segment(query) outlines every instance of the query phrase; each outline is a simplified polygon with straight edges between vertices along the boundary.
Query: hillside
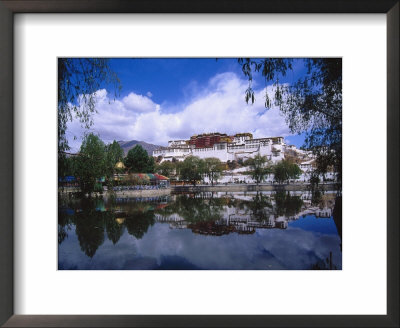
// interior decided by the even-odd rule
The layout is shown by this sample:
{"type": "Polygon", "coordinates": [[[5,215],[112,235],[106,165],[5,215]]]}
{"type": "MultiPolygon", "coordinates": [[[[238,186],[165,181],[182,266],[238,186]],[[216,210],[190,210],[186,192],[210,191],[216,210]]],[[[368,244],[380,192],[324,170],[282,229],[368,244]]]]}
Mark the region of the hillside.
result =
{"type": "Polygon", "coordinates": [[[148,143],[147,143],[143,141],[132,140],[130,141],[118,141],[118,142],[123,150],[125,155],[127,154],[130,149],[134,147],[138,144],[142,146],[147,152],[150,155],[148,156],[152,156],[152,152],[157,149],[161,147],[161,146],[148,143]]]}

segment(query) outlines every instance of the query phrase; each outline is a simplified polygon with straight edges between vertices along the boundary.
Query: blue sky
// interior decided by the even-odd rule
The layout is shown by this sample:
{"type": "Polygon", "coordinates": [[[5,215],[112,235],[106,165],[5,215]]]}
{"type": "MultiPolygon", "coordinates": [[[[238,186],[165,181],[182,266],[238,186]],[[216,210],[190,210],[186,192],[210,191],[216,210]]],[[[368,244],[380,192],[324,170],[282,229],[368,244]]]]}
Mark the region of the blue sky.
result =
{"type": "MultiPolygon", "coordinates": [[[[106,85],[96,92],[96,104],[97,112],[93,117],[94,124],[91,130],[96,133],[106,142],[117,140],[139,140],[165,146],[168,140],[177,139],[188,139],[192,134],[208,132],[218,132],[231,134],[250,131],[256,137],[284,136],[287,142],[300,147],[303,143],[304,137],[291,135],[283,117],[277,108],[265,109],[264,104],[265,87],[272,94],[272,86],[266,86],[261,74],[255,75],[253,86],[256,96],[256,103],[248,106],[244,99],[248,82],[235,58],[216,59],[212,58],[156,58],[152,59],[125,58],[109,60],[111,67],[119,76],[122,86],[121,94],[114,100],[113,90],[106,85]]],[[[68,125],[67,135],[70,144],[75,151],[79,148],[84,131],[76,119],[68,125]]],[[[295,60],[292,71],[278,80],[282,83],[292,83],[306,72],[301,60],[295,60]]]]}

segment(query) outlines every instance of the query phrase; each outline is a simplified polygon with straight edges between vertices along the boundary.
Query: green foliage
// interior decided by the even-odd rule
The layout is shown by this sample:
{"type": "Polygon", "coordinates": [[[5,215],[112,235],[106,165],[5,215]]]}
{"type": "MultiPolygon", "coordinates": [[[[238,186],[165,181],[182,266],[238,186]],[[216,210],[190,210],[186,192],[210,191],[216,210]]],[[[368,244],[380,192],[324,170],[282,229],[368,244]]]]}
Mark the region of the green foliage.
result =
{"type": "Polygon", "coordinates": [[[174,163],[167,161],[165,161],[160,164],[156,166],[156,172],[160,174],[165,176],[170,177],[172,176],[175,170],[176,165],[174,163]]]}
{"type": "Polygon", "coordinates": [[[155,159],[151,156],[149,156],[147,171],[146,173],[154,173],[155,171],[155,165],[156,167],[155,159]]]}
{"type": "Polygon", "coordinates": [[[302,173],[302,171],[296,163],[289,163],[288,172],[289,170],[289,178],[294,180],[299,179],[302,173]]]}
{"type": "Polygon", "coordinates": [[[114,140],[113,143],[107,145],[106,148],[106,156],[107,162],[111,165],[115,166],[116,163],[123,160],[124,154],[123,150],[117,141],[114,140]]]}
{"type": "Polygon", "coordinates": [[[273,170],[274,176],[274,180],[280,183],[287,181],[290,179],[298,179],[300,176],[302,172],[298,165],[287,160],[283,160],[274,165],[273,170]]]}
{"type": "Polygon", "coordinates": [[[183,164],[183,162],[175,161],[175,162],[173,161],[174,157],[172,160],[173,165],[175,165],[175,175],[179,180],[179,178],[181,179],[182,178],[181,171],[183,164]]]}
{"type": "Polygon", "coordinates": [[[288,180],[289,178],[287,169],[283,163],[276,163],[278,164],[274,165],[274,180],[278,182],[279,183],[281,183],[288,180]]]}
{"type": "Polygon", "coordinates": [[[101,183],[100,182],[96,182],[94,186],[93,191],[96,192],[102,193],[103,192],[103,188],[101,183]]]}
{"type": "Polygon", "coordinates": [[[246,165],[250,166],[252,173],[251,171],[252,178],[256,181],[257,185],[261,182],[265,180],[265,176],[271,173],[270,168],[266,166],[267,162],[267,157],[265,156],[257,155],[253,158],[248,160],[244,163],[248,163],[246,165]]]}
{"type": "MultiPolygon", "coordinates": [[[[255,96],[253,88],[252,90],[253,73],[261,72],[266,81],[271,81],[276,79],[280,75],[285,76],[288,69],[292,69],[292,59],[272,58],[268,58],[260,60],[248,58],[239,58],[238,61],[242,67],[242,71],[244,75],[248,78],[249,84],[248,88],[245,93],[245,99],[248,104],[251,100],[251,104],[255,102],[255,96]]],[[[266,96],[265,107],[271,107],[271,101],[266,91],[266,96]]],[[[279,98],[279,90],[276,95],[277,99],[281,99],[279,98]]]]}
{"type": "Polygon", "coordinates": [[[217,158],[206,158],[204,161],[204,170],[203,174],[204,174],[208,177],[211,182],[212,185],[219,179],[223,170],[222,164],[220,160],[217,158]]]}
{"type": "Polygon", "coordinates": [[[103,190],[102,184],[98,180],[103,177],[105,177],[106,183],[109,187],[113,185],[113,177],[116,170],[114,165],[123,159],[123,151],[116,141],[106,146],[99,137],[93,134],[89,134],[84,137],[78,156],[68,157],[61,161],[61,165],[64,165],[63,170],[66,174],[64,175],[73,175],[78,178],[82,192],[91,194],[93,192],[102,192],[103,190]]]}
{"type": "Polygon", "coordinates": [[[108,59],[102,58],[58,58],[58,148],[59,152],[64,152],[69,150],[68,142],[65,134],[67,127],[67,123],[76,117],[85,128],[89,128],[93,124],[92,115],[95,111],[96,99],[96,93],[104,84],[113,86],[115,91],[115,97],[121,88],[120,81],[116,73],[111,70],[108,59]]]}
{"type": "Polygon", "coordinates": [[[129,171],[133,173],[154,173],[155,169],[155,165],[154,158],[149,156],[145,149],[140,145],[136,145],[135,147],[129,150],[127,155],[124,160],[124,164],[129,171]]]}
{"type": "Polygon", "coordinates": [[[98,179],[104,174],[105,170],[105,158],[106,160],[105,151],[105,146],[98,136],[93,134],[89,134],[85,136],[80,149],[79,155],[76,159],[76,175],[79,179],[80,185],[82,192],[91,194],[95,189],[96,184],[98,179]]]}
{"type": "Polygon", "coordinates": [[[65,162],[68,158],[66,152],[70,149],[66,135],[67,124],[75,118],[79,121],[84,128],[88,128],[93,125],[92,116],[96,111],[96,92],[105,85],[112,85],[115,91],[114,97],[118,94],[121,87],[120,81],[116,73],[111,70],[108,59],[102,58],[58,58],[58,103],[57,107],[58,127],[58,173],[60,178],[69,175],[68,166],[65,162]]]}
{"type": "Polygon", "coordinates": [[[180,163],[179,168],[179,172],[181,180],[191,181],[194,185],[195,185],[197,181],[201,180],[204,172],[205,168],[204,160],[203,160],[198,157],[192,156],[188,156],[190,157],[186,157],[184,161],[180,163]]]}
{"type": "Polygon", "coordinates": [[[74,176],[76,171],[76,160],[74,156],[64,156],[62,161],[59,161],[58,172],[58,176],[61,177],[70,176],[74,176]]]}
{"type": "Polygon", "coordinates": [[[114,139],[113,143],[110,144],[105,147],[105,172],[106,182],[108,186],[112,186],[113,184],[113,178],[114,174],[116,171],[115,165],[123,159],[124,153],[118,142],[117,143],[114,139]]]}
{"type": "Polygon", "coordinates": [[[254,160],[253,158],[249,158],[243,162],[243,166],[254,166],[254,160]]]}

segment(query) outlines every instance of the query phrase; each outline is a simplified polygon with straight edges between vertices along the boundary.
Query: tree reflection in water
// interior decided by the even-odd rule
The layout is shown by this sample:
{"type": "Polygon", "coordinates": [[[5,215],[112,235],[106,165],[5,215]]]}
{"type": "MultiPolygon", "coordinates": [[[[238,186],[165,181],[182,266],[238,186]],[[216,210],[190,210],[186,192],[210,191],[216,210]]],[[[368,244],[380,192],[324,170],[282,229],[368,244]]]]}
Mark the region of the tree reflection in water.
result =
{"type": "Polygon", "coordinates": [[[282,191],[278,191],[274,196],[274,197],[276,204],[276,214],[280,216],[292,217],[299,213],[302,207],[303,203],[302,199],[298,196],[294,195],[293,197],[289,192],[282,191]]]}
{"type": "Polygon", "coordinates": [[[107,234],[108,239],[115,245],[118,242],[122,235],[125,229],[124,225],[122,224],[123,220],[121,222],[120,218],[115,218],[115,214],[108,216],[105,222],[105,227],[107,234]]]}
{"type": "Polygon", "coordinates": [[[150,226],[154,225],[154,210],[145,210],[143,211],[137,211],[128,214],[126,218],[125,223],[128,233],[135,237],[137,239],[141,239],[148,230],[150,226]]]}
{"type": "MultiPolygon", "coordinates": [[[[331,212],[341,239],[341,198],[335,203],[334,195],[295,193],[282,191],[274,193],[205,193],[174,195],[169,197],[146,199],[126,199],[110,198],[105,200],[101,199],[60,199],[58,222],[58,242],[61,246],[72,232],[76,234],[80,248],[84,254],[90,258],[94,257],[99,247],[108,239],[112,245],[116,246],[126,231],[129,235],[137,240],[142,239],[156,223],[163,224],[168,224],[171,229],[185,229],[197,234],[215,236],[221,236],[234,233],[241,234],[254,234],[257,229],[287,229],[288,222],[295,221],[306,215],[314,215],[318,217],[324,211],[324,215],[331,212]]],[[[324,259],[318,261],[311,269],[317,269],[333,267],[324,259]]]]}

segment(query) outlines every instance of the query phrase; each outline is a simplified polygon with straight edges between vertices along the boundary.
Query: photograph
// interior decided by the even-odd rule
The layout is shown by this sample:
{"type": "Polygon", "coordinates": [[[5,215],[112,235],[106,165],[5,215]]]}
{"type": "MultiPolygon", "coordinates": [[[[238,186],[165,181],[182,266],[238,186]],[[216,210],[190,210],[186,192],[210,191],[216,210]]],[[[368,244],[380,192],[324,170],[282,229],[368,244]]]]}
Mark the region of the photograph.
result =
{"type": "Polygon", "coordinates": [[[217,58],[118,58],[58,57],[57,61],[58,201],[57,236],[58,242],[58,270],[342,270],[342,57],[217,58]]]}

